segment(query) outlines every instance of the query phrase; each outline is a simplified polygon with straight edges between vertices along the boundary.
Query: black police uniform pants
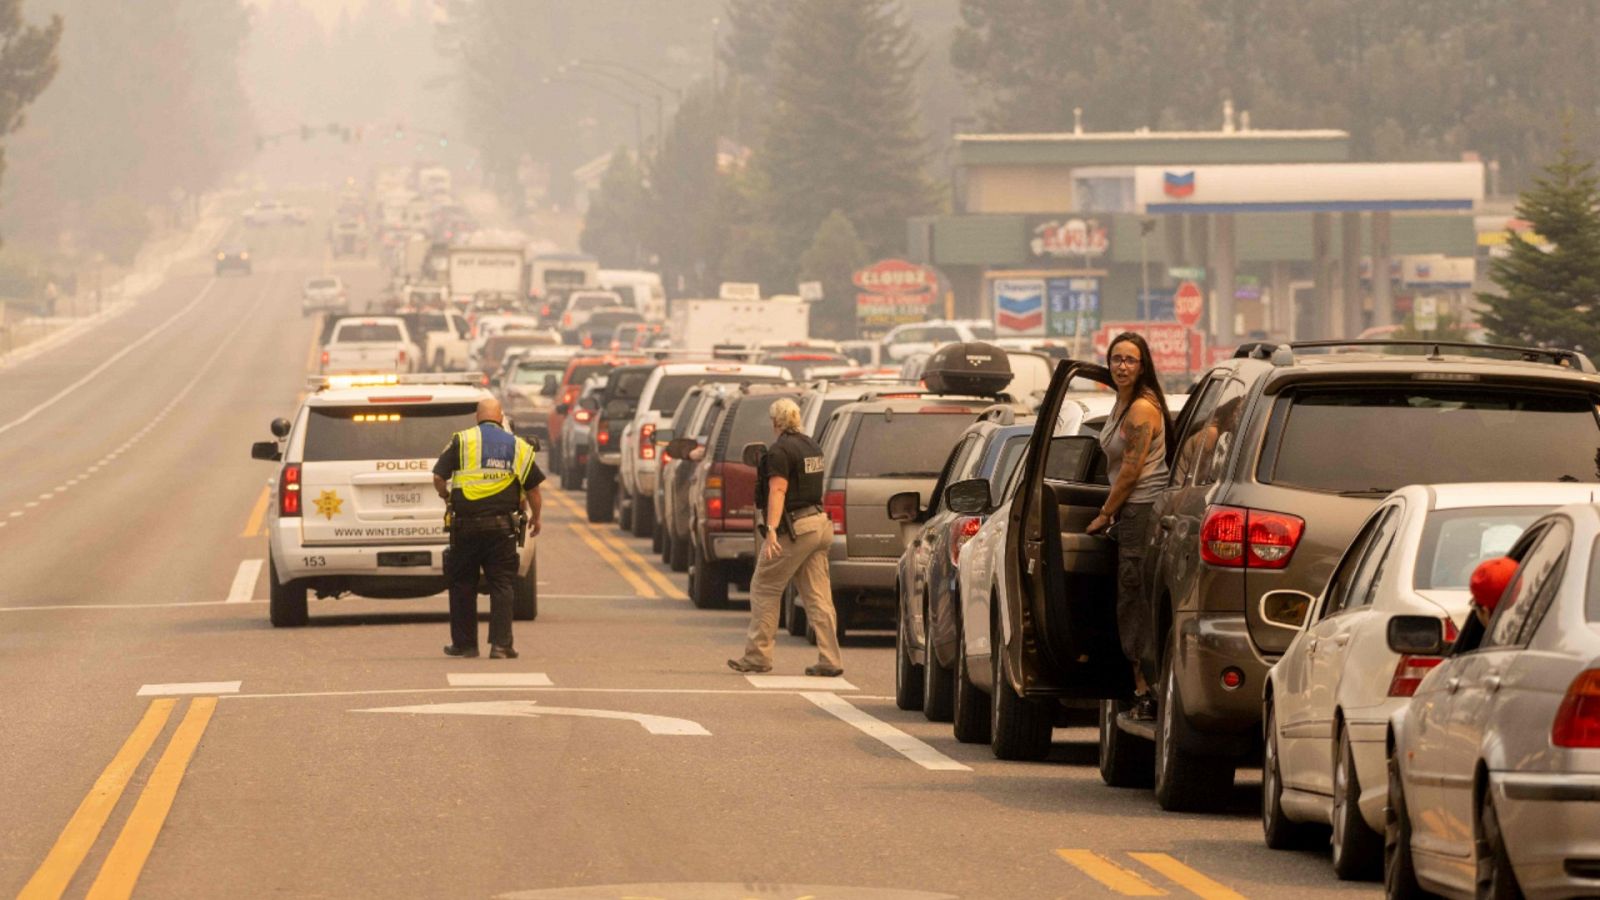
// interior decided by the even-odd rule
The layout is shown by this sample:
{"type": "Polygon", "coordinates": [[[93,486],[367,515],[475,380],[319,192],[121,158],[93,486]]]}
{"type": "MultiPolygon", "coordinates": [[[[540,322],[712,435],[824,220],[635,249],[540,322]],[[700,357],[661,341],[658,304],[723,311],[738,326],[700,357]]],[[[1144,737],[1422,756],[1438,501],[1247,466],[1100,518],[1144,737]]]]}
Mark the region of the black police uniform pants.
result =
{"type": "Polygon", "coordinates": [[[452,644],[457,647],[476,647],[478,643],[477,620],[477,602],[480,570],[489,591],[490,599],[489,641],[493,646],[512,647],[512,627],[515,581],[519,559],[515,538],[503,530],[474,533],[453,533],[446,568],[446,575],[449,582],[449,604],[452,644]]]}

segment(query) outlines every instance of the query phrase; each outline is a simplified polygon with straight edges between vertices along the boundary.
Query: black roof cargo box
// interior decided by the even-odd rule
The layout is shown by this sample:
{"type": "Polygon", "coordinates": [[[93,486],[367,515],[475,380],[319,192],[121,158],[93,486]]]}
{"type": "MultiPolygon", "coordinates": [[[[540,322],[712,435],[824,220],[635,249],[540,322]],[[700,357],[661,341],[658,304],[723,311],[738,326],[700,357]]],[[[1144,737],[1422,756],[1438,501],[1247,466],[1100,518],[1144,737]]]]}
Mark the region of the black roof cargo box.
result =
{"type": "Polygon", "coordinates": [[[923,373],[923,381],[929,391],[938,394],[953,394],[983,396],[997,396],[1003,393],[1013,379],[1008,357],[1003,349],[984,342],[958,342],[944,345],[935,351],[928,360],[923,373]]]}

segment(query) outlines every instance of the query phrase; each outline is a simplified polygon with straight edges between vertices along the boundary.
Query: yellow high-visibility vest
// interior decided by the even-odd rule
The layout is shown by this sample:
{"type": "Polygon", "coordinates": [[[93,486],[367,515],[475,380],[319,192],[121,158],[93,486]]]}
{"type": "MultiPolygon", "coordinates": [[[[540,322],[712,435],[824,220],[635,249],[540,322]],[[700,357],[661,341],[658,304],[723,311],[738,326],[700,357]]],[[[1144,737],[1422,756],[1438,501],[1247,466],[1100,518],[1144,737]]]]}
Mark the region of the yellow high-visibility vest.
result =
{"type": "Polygon", "coordinates": [[[527,442],[492,424],[489,429],[477,427],[457,432],[456,437],[459,447],[459,466],[451,480],[452,486],[461,490],[466,500],[477,501],[496,495],[518,480],[525,484],[531,472],[536,452],[527,442]],[[486,429],[490,439],[485,443],[484,436],[486,429]]]}

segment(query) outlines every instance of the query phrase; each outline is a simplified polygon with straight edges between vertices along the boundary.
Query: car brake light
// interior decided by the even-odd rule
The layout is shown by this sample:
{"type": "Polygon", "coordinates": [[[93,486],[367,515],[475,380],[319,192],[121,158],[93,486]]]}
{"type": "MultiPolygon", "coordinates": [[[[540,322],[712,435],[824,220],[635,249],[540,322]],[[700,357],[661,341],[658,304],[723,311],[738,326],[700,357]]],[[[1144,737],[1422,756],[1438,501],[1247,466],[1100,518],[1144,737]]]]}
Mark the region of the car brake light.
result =
{"type": "Polygon", "coordinates": [[[722,490],[724,481],[721,473],[721,464],[716,464],[712,474],[708,474],[704,482],[703,489],[707,518],[721,519],[724,514],[724,504],[722,496],[722,490]]]}
{"type": "Polygon", "coordinates": [[[301,515],[301,465],[297,463],[285,464],[279,479],[279,515],[286,517],[297,517],[301,515]]]}
{"type": "Polygon", "coordinates": [[[609,445],[611,441],[611,435],[608,429],[602,427],[597,434],[597,442],[600,447],[605,447],[609,445]]]}
{"type": "Polygon", "coordinates": [[[562,317],[562,327],[566,329],[571,329],[572,325],[572,317],[569,313],[562,317]]]}
{"type": "Polygon", "coordinates": [[[825,493],[823,500],[824,510],[832,521],[835,534],[846,534],[846,518],[845,491],[830,491],[825,493]]]}
{"type": "Polygon", "coordinates": [[[407,355],[406,351],[402,349],[397,352],[397,362],[403,365],[407,360],[407,355]]]}
{"type": "Polygon", "coordinates": [[[1304,531],[1304,519],[1287,514],[1219,505],[1208,507],[1201,527],[1200,546],[1202,561],[1212,565],[1236,568],[1273,569],[1286,568],[1304,531]]]}
{"type": "Polygon", "coordinates": [[[581,342],[584,348],[592,348],[594,343],[591,335],[584,335],[581,342]]]}
{"type": "Polygon", "coordinates": [[[541,311],[540,313],[542,317],[549,317],[551,312],[551,308],[549,304],[545,304],[541,306],[541,311]]]}
{"type": "Polygon", "coordinates": [[[656,454],[654,435],[657,427],[651,423],[644,423],[640,429],[638,454],[640,459],[645,460],[654,459],[656,454]]]}
{"type": "Polygon", "coordinates": [[[1588,669],[1576,677],[1570,686],[1557,712],[1552,730],[1552,743],[1558,746],[1572,748],[1600,748],[1600,669],[1588,669]]]}
{"type": "Polygon", "coordinates": [[[979,517],[968,516],[957,519],[952,525],[952,537],[950,545],[951,564],[958,564],[961,551],[967,541],[977,534],[982,525],[982,521],[979,517]]]}
{"type": "Polygon", "coordinates": [[[324,366],[328,365],[330,358],[330,353],[326,350],[321,353],[321,364],[324,366]]]}
{"type": "Polygon", "coordinates": [[[720,519],[724,516],[723,498],[719,496],[708,496],[705,498],[707,518],[720,519]]]}
{"type": "Polygon", "coordinates": [[[593,417],[593,413],[587,409],[579,409],[573,413],[576,421],[581,424],[587,424],[593,417]]]}
{"type": "Polygon", "coordinates": [[[1388,697],[1412,697],[1428,672],[1442,662],[1442,658],[1434,656],[1420,656],[1402,655],[1397,664],[1388,689],[1388,697]]]}

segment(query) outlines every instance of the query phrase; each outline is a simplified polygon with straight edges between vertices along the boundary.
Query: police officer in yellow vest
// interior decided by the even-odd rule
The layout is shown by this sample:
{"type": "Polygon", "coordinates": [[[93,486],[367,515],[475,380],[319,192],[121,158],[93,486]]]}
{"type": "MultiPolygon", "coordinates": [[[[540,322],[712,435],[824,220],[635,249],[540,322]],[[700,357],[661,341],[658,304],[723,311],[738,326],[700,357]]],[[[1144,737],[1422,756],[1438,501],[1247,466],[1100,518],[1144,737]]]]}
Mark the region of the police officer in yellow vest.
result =
{"type": "Polygon", "coordinates": [[[480,568],[490,593],[490,659],[517,658],[512,639],[514,585],[519,561],[517,531],[523,526],[516,516],[520,509],[530,536],[539,534],[542,505],[539,487],[546,477],[535,463],[533,447],[504,428],[500,401],[489,397],[478,404],[475,427],[455,433],[433,468],[435,488],[451,505],[450,547],[444,570],[449,583],[451,643],[443,649],[447,656],[478,657],[476,612],[480,568]]]}

